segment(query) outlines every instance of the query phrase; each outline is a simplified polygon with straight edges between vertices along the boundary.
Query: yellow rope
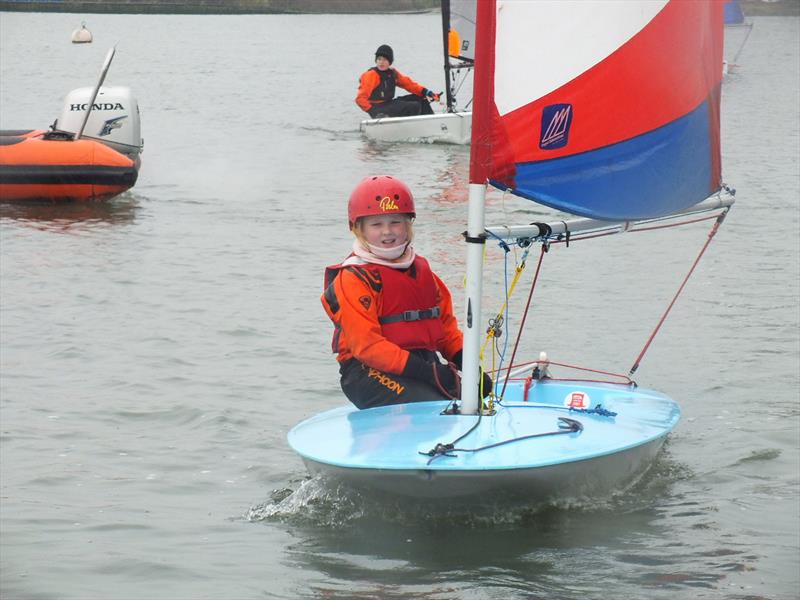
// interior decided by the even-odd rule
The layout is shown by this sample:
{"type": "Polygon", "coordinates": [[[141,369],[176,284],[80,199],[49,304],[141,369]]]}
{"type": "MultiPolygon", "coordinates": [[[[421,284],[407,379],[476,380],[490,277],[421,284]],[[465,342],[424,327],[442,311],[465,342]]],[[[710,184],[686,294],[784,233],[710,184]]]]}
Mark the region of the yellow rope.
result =
{"type": "MultiPolygon", "coordinates": [[[[526,265],[526,259],[529,251],[527,248],[520,263],[516,268],[515,275],[510,286],[508,294],[503,303],[495,318],[495,321],[502,319],[505,313],[508,302],[513,293],[515,288],[526,265]]],[[[487,332],[486,338],[481,348],[481,355],[482,357],[486,347],[495,336],[495,332],[494,328],[490,328],[487,332]]]]}
{"type": "MultiPolygon", "coordinates": [[[[526,261],[530,246],[525,251],[519,264],[516,268],[515,274],[506,297],[494,320],[495,323],[503,319],[509,299],[513,293],[522,273],[526,266],[526,261]]],[[[479,358],[479,364],[484,368],[484,359],[486,347],[496,336],[496,331],[495,327],[490,326],[487,332],[486,338],[480,349],[479,358]]],[[[495,373],[496,369],[496,362],[498,354],[495,343],[492,346],[492,368],[490,372],[495,373]]],[[[493,389],[489,394],[488,409],[490,415],[493,412],[495,395],[493,389]]],[[[483,399],[483,378],[481,377],[480,387],[481,397],[483,399]]],[[[484,249],[484,258],[485,256],[485,247],[484,249]]],[[[483,407],[483,401],[480,406],[483,407]]]]}
{"type": "MultiPolygon", "coordinates": [[[[509,288],[508,293],[502,305],[495,318],[495,322],[503,318],[509,300],[514,291],[523,271],[526,266],[526,261],[530,247],[526,248],[521,260],[515,271],[515,275],[509,288]]],[[[481,398],[483,398],[483,379],[485,351],[487,346],[495,336],[495,329],[490,326],[485,340],[480,349],[479,356],[479,364],[482,370],[479,385],[481,398]]],[[[490,393],[487,407],[490,415],[494,409],[494,400],[495,396],[494,389],[490,393]]],[[[496,362],[497,356],[496,347],[493,345],[492,358],[492,367],[491,372],[494,373],[496,369],[496,362]]],[[[485,266],[487,251],[486,243],[484,244],[483,251],[483,261],[485,266]]],[[[466,273],[463,279],[463,288],[466,288],[466,273]]],[[[481,410],[483,410],[483,403],[481,399],[481,410]]]]}

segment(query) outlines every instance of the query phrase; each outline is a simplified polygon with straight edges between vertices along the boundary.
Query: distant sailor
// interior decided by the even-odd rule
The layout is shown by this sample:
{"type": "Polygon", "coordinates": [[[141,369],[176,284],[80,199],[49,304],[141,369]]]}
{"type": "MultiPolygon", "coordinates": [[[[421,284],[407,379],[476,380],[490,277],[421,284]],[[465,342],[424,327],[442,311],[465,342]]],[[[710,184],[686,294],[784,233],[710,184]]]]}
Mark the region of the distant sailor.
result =
{"type": "MultiPolygon", "coordinates": [[[[412,223],[416,216],[413,194],[401,180],[388,176],[371,176],[361,181],[350,195],[348,207],[349,226],[355,238],[350,256],[344,261],[326,269],[322,303],[334,326],[333,351],[338,353],[342,389],[351,402],[361,409],[385,405],[460,397],[460,377],[463,337],[453,312],[451,294],[440,278],[434,274],[426,260],[416,253],[412,245],[413,234],[412,223]]],[[[492,379],[484,374],[481,391],[484,397],[491,392],[492,379]]]]}
{"type": "Polygon", "coordinates": [[[438,101],[440,95],[424,87],[391,66],[394,60],[393,51],[389,45],[380,45],[375,53],[375,67],[370,68],[360,76],[358,93],[355,100],[357,104],[373,118],[410,116],[434,114],[429,102],[438,101]],[[398,86],[411,93],[406,95],[395,98],[395,91],[398,86]]]}

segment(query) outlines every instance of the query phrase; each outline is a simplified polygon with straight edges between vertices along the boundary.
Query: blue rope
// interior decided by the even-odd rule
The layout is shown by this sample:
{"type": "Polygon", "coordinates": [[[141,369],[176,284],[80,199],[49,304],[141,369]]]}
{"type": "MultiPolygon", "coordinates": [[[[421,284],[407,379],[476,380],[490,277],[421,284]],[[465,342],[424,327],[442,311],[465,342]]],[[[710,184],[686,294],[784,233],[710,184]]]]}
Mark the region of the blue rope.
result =
{"type": "MultiPolygon", "coordinates": [[[[606,417],[614,417],[618,415],[618,413],[603,408],[601,404],[597,404],[593,409],[579,409],[562,406],[557,406],[546,404],[527,404],[517,404],[513,405],[513,408],[544,408],[561,410],[590,415],[596,415],[606,417]]],[[[512,408],[508,405],[504,404],[502,400],[498,400],[497,404],[503,405],[507,408],[512,408]]]]}
{"type": "MultiPolygon", "coordinates": [[[[508,337],[509,323],[509,310],[510,296],[508,284],[509,274],[508,270],[509,254],[511,250],[510,246],[506,241],[490,231],[486,231],[488,235],[496,239],[500,248],[504,250],[504,279],[505,301],[504,328],[506,332],[502,351],[495,340],[495,349],[500,358],[497,373],[502,372],[504,362],[508,347],[509,335],[508,337]]],[[[523,263],[527,260],[528,255],[532,246],[529,242],[525,247],[521,245],[518,239],[510,245],[524,247],[525,249],[520,262],[523,263]]]]}

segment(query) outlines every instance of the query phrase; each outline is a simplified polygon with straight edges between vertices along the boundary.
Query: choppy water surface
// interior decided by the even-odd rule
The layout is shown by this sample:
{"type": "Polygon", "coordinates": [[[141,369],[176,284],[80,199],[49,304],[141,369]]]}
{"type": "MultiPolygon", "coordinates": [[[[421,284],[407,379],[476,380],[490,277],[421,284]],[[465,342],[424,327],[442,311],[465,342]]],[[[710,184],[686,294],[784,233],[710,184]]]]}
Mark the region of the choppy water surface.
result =
{"type": "MultiPolygon", "coordinates": [[[[680,401],[685,416],[649,475],[620,497],[542,506],[492,505],[474,509],[369,498],[312,481],[285,441],[286,431],[303,418],[343,403],[335,362],[328,351],[330,330],[318,301],[323,266],[339,261],[348,250],[344,203],[353,183],[366,174],[385,172],[404,178],[418,195],[418,246],[452,288],[460,312],[468,155],[466,148],[367,144],[357,133],[356,80],[380,42],[395,46],[396,66],[431,88],[441,87],[438,15],[366,16],[116,16],[0,14],[0,128],[45,127],[58,115],[64,93],[94,81],[109,46],[119,44],[107,83],[131,86],[140,102],[146,148],[136,189],[104,205],[1,207],[0,352],[0,595],[4,598],[70,599],[139,598],[797,598],[800,533],[798,381],[799,218],[799,21],[795,18],[760,18],[723,89],[724,178],[738,190],[736,205],[636,376],[640,384],[667,392],[680,401]],[[84,19],[96,38],[92,45],[72,46],[69,34],[84,19]]],[[[545,262],[525,350],[547,350],[554,360],[626,372],[704,241],[708,224],[661,234],[635,234],[553,250],[545,262]]],[[[545,210],[494,194],[487,222],[524,222],[552,215],[545,210]]],[[[490,290],[499,291],[503,256],[494,248],[488,257],[490,290]]],[[[494,295],[485,307],[495,311],[501,299],[494,295]]]]}

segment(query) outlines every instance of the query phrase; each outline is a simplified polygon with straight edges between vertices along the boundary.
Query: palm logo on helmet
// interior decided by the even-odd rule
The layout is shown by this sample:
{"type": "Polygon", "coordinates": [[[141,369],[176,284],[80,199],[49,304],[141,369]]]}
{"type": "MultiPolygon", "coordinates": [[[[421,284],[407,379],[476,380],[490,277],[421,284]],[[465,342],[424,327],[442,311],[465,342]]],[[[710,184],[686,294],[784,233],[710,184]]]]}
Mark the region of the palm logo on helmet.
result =
{"type": "Polygon", "coordinates": [[[349,197],[348,208],[348,220],[351,230],[357,219],[366,216],[388,214],[408,214],[414,219],[416,215],[413,196],[407,185],[394,177],[383,175],[366,177],[356,186],[349,197]]]}

